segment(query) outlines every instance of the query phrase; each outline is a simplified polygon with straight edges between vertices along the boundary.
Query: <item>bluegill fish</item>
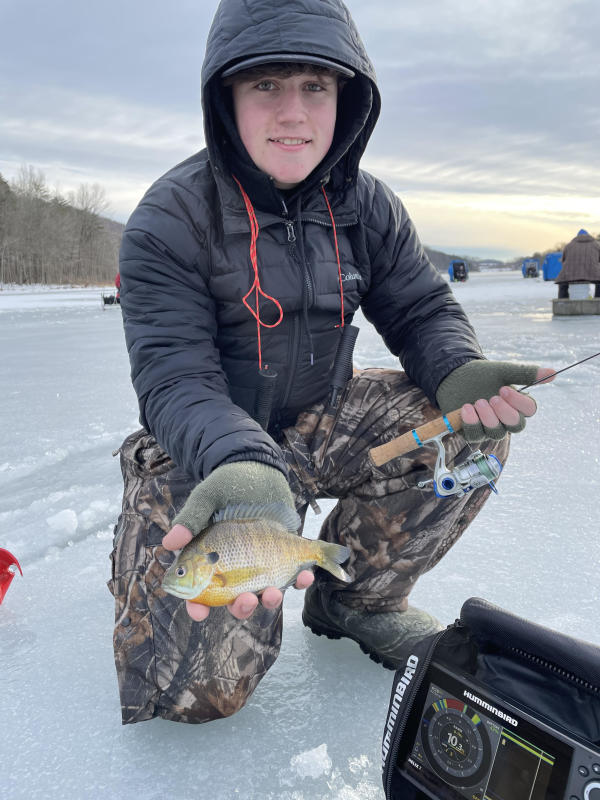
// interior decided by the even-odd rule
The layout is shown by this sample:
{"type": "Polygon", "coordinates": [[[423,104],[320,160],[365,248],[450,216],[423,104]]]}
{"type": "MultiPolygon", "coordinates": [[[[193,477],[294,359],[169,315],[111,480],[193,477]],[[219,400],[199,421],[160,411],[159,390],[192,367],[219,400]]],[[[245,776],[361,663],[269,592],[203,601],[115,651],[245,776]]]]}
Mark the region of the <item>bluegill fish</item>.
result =
{"type": "Polygon", "coordinates": [[[175,561],[165,573],[162,584],[164,591],[177,597],[210,606],[228,605],[242,592],[259,593],[270,585],[282,589],[292,584],[301,570],[316,565],[327,570],[341,581],[350,582],[350,577],[339,565],[348,559],[350,552],[348,547],[316,540],[310,540],[293,533],[301,525],[298,515],[286,505],[231,506],[215,515],[211,524],[183,548],[175,561]]]}

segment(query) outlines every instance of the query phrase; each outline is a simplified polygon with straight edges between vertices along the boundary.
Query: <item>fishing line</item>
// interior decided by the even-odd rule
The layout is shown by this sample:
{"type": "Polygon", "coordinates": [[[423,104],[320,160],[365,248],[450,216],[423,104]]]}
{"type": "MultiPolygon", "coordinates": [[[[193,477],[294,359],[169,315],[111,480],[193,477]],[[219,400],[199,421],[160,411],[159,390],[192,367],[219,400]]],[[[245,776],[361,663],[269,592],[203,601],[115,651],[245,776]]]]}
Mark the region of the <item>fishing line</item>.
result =
{"type": "Polygon", "coordinates": [[[538,379],[535,381],[525,386],[517,391],[522,392],[531,387],[537,384],[548,380],[563,372],[581,364],[598,356],[600,356],[600,351],[595,354],[587,357],[568,366],[546,376],[538,379]]]}

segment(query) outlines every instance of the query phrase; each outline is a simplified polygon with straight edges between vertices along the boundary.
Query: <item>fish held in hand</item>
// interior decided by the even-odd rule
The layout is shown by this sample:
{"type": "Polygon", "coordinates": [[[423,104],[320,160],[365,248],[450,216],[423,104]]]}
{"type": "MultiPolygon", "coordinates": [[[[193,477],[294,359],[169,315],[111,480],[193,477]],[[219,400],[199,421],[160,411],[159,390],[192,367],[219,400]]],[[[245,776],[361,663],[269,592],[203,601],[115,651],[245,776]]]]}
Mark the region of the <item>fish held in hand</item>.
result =
{"type": "Polygon", "coordinates": [[[301,570],[317,565],[328,571],[341,581],[350,582],[351,578],[339,565],[350,557],[350,549],[344,546],[317,540],[309,540],[294,533],[300,525],[300,519],[294,511],[285,505],[273,504],[261,506],[231,506],[217,513],[210,525],[183,548],[175,561],[165,573],[162,584],[163,591],[180,598],[213,607],[232,603],[237,596],[245,592],[259,593],[270,585],[282,589],[292,584],[301,570]]]}

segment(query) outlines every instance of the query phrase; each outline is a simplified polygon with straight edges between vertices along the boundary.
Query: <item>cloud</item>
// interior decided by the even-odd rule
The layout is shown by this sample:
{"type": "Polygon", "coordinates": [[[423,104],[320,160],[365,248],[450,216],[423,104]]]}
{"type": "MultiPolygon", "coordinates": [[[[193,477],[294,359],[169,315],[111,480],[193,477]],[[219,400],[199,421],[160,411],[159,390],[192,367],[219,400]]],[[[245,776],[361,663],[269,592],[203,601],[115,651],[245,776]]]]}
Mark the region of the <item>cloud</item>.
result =
{"type": "MultiPolygon", "coordinates": [[[[0,161],[0,172],[12,179],[23,163],[30,163],[43,170],[49,184],[59,184],[65,193],[82,182],[100,182],[110,198],[112,214],[118,219],[125,220],[152,180],[203,146],[202,121],[200,113],[180,113],[155,106],[127,103],[118,97],[91,95],[56,87],[33,86],[22,92],[15,92],[5,106],[12,112],[0,118],[0,135],[3,157],[0,161]]],[[[10,92],[4,90],[5,99],[10,92]]]]}
{"type": "Polygon", "coordinates": [[[362,165],[400,190],[431,190],[456,193],[507,194],[536,196],[581,197],[597,201],[600,178],[600,164],[581,163],[574,152],[565,148],[561,161],[556,161],[542,154],[533,156],[531,143],[523,150],[515,142],[507,144],[501,152],[454,153],[438,160],[417,157],[412,159],[390,156],[376,157],[370,150],[362,165]]]}
{"type": "MultiPolygon", "coordinates": [[[[422,238],[430,243],[515,242],[524,248],[528,230],[531,247],[544,247],[543,236],[554,242],[574,219],[585,218],[585,227],[600,231],[600,213],[595,199],[599,182],[600,108],[596,100],[600,76],[597,34],[600,12],[597,0],[501,0],[422,0],[346,0],[375,66],[383,99],[382,114],[362,164],[387,181],[413,208],[422,238]]],[[[217,0],[181,0],[166,7],[162,0],[106,0],[101,4],[61,0],[43,6],[33,0],[20,0],[3,8],[0,76],[12,74],[11,84],[0,82],[0,171],[10,179],[23,163],[34,164],[65,192],[83,182],[99,182],[105,187],[114,217],[125,220],[145,190],[159,175],[203,146],[199,95],[201,62],[206,38],[217,0]]]]}
{"type": "Polygon", "coordinates": [[[420,72],[428,67],[439,74],[462,67],[470,69],[474,66],[485,72],[500,65],[520,71],[524,65],[535,66],[542,74],[549,68],[560,69],[562,73],[580,73],[581,66],[590,65],[597,49],[597,33],[593,23],[598,21],[598,8],[595,0],[554,0],[553,4],[544,0],[504,0],[500,3],[489,0],[425,0],[421,3],[372,0],[366,5],[357,0],[349,5],[367,46],[381,69],[397,66],[413,67],[420,72]]]}

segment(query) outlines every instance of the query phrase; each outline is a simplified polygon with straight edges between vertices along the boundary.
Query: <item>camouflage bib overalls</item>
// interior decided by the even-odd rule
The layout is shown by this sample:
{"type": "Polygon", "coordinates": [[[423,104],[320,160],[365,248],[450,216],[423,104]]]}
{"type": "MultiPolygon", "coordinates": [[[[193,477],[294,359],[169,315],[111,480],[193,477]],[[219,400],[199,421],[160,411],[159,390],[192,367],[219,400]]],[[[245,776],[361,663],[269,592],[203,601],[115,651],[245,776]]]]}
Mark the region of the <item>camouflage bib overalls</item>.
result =
{"type": "MultiPolygon", "coordinates": [[[[308,505],[320,497],[340,499],[323,523],[319,538],[347,545],[353,554],[345,567],[353,579],[352,584],[333,587],[336,598],[351,607],[373,611],[404,611],[408,596],[419,576],[433,567],[451,547],[480,510],[491,491],[486,487],[462,496],[439,499],[430,488],[418,489],[417,482],[432,475],[437,453],[431,446],[419,449],[377,468],[369,458],[369,449],[441,415],[439,411],[401,371],[370,369],[357,373],[347,385],[335,416],[326,414],[322,403],[301,414],[294,426],[283,431],[279,441],[289,466],[289,479],[299,515],[303,518],[308,505]]],[[[151,435],[142,429],[127,438],[120,449],[124,486],[123,508],[115,529],[110,588],[115,598],[114,648],[124,724],[157,717],[198,724],[239,711],[277,657],[281,643],[282,611],[259,608],[249,620],[239,622],[224,608],[212,609],[208,620],[197,624],[186,614],[185,603],[160,589],[163,572],[176,556],[162,547],[160,542],[196,483],[173,463],[151,435]]],[[[469,451],[460,434],[445,439],[448,466],[465,459],[469,451]]],[[[509,447],[508,438],[482,449],[495,453],[503,464],[509,447]]]]}

